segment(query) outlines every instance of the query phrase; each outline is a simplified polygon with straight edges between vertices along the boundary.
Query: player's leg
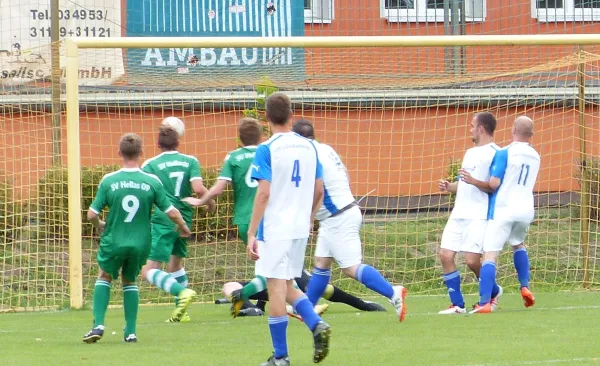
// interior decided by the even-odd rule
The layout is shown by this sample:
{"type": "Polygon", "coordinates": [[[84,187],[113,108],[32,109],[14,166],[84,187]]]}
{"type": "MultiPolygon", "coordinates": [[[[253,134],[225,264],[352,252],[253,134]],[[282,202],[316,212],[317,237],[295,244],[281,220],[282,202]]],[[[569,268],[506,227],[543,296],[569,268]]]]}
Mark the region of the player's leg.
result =
{"type": "MultiPolygon", "coordinates": [[[[187,242],[185,238],[179,237],[175,239],[168,265],[168,271],[175,280],[185,288],[189,288],[189,281],[184,267],[183,266],[183,258],[187,258],[187,242]]],[[[180,320],[180,322],[188,322],[191,320],[186,311],[180,320]]],[[[179,299],[176,295],[175,300],[175,305],[178,306],[179,302],[179,299]]],[[[167,322],[171,322],[175,319],[170,318],[167,322]]],[[[191,227],[191,223],[188,223],[188,227],[191,227]]]]}
{"type": "Polygon", "coordinates": [[[123,285],[123,301],[125,322],[124,333],[124,342],[131,343],[137,342],[136,330],[137,326],[137,318],[139,306],[139,291],[136,280],[141,271],[142,266],[147,262],[149,253],[147,248],[139,247],[131,248],[123,263],[122,272],[121,276],[123,285]]]}
{"type": "MultiPolygon", "coordinates": [[[[247,300],[243,304],[238,316],[260,316],[264,315],[264,308],[261,309],[249,301],[247,300]]],[[[242,289],[247,282],[243,283],[237,282],[228,282],[223,285],[222,291],[225,297],[226,298],[230,298],[232,293],[237,290],[242,289]]],[[[255,300],[264,301],[268,301],[268,293],[266,290],[258,293],[252,296],[251,299],[255,300]]]]}
{"type": "Polygon", "coordinates": [[[516,222],[513,226],[508,242],[513,247],[513,259],[515,268],[517,272],[517,276],[520,283],[522,297],[524,301],[524,305],[527,307],[532,307],[535,303],[535,298],[529,287],[530,275],[530,264],[527,251],[523,243],[526,237],[529,227],[529,222],[516,222]]]}
{"type": "Polygon", "coordinates": [[[512,223],[500,220],[490,220],[487,225],[483,242],[483,249],[484,253],[482,266],[480,274],[479,292],[480,296],[479,302],[471,313],[491,313],[494,309],[491,302],[493,289],[496,282],[497,264],[498,257],[510,235],[512,223]]]}
{"type": "Polygon", "coordinates": [[[101,248],[98,252],[97,259],[99,266],[99,274],[95,284],[93,298],[93,312],[94,320],[93,329],[84,335],[83,340],[86,343],[94,343],[101,339],[104,333],[105,317],[107,311],[110,298],[110,294],[112,278],[117,278],[121,263],[117,258],[113,257],[101,248]]]}
{"type": "Polygon", "coordinates": [[[291,241],[263,242],[258,243],[259,258],[256,263],[256,275],[267,278],[267,284],[269,296],[268,322],[274,351],[273,355],[264,365],[288,365],[289,361],[287,343],[287,334],[288,318],[286,308],[287,284],[287,270],[291,246],[291,241]]]}
{"type": "MultiPolygon", "coordinates": [[[[239,314],[245,302],[246,302],[256,294],[267,290],[267,281],[265,277],[257,275],[257,276],[247,283],[240,289],[233,291],[229,299],[232,302],[231,313],[234,318],[239,314]]],[[[238,238],[243,241],[244,244],[247,244],[248,237],[247,236],[248,224],[238,224],[238,238]]],[[[256,305],[264,311],[266,303],[263,301],[259,300],[256,305]]]]}
{"type": "Polygon", "coordinates": [[[350,306],[362,311],[380,311],[384,312],[387,310],[383,306],[377,303],[363,300],[362,299],[347,293],[339,288],[331,285],[328,285],[323,295],[323,298],[329,301],[339,303],[343,303],[350,306]]]}
{"type": "Polygon", "coordinates": [[[148,261],[142,269],[142,276],[151,284],[173,295],[178,297],[180,301],[177,305],[171,317],[167,322],[173,321],[179,322],[183,316],[192,299],[196,295],[194,291],[187,289],[178,282],[174,277],[160,269],[160,263],[168,263],[170,259],[174,244],[179,235],[172,227],[158,224],[152,224],[152,246],[148,261]]]}
{"type": "Polygon", "coordinates": [[[461,246],[464,228],[466,224],[466,220],[453,219],[449,219],[443,231],[439,253],[440,263],[441,261],[444,282],[447,287],[451,305],[446,309],[439,312],[439,314],[459,314],[466,313],[464,297],[461,291],[461,277],[455,263],[456,254],[461,250],[461,246]]]}
{"type": "MultiPolygon", "coordinates": [[[[287,281],[286,301],[293,306],[295,312],[301,316],[304,322],[313,334],[314,347],[313,362],[318,363],[325,359],[329,352],[329,341],[331,333],[331,329],[329,325],[323,321],[315,311],[313,304],[309,301],[306,295],[301,291],[297,287],[294,280],[287,281]]],[[[304,260],[308,239],[298,239],[292,241],[288,258],[287,277],[293,279],[302,275],[304,260]]],[[[270,308],[272,303],[271,299],[270,308]]]]}
{"type": "Polygon", "coordinates": [[[315,252],[315,263],[310,280],[309,280],[305,290],[306,296],[315,307],[322,296],[331,278],[331,265],[333,261],[333,254],[330,249],[331,242],[340,239],[335,237],[336,225],[340,222],[335,218],[328,218],[320,222],[315,252]]]}
{"type": "MultiPolygon", "coordinates": [[[[464,230],[461,250],[464,254],[467,267],[476,275],[479,280],[482,265],[483,243],[488,221],[486,220],[470,220],[470,222],[464,230]]],[[[494,310],[498,306],[500,297],[503,295],[503,289],[494,282],[492,290],[491,300],[491,304],[494,310]]]]}

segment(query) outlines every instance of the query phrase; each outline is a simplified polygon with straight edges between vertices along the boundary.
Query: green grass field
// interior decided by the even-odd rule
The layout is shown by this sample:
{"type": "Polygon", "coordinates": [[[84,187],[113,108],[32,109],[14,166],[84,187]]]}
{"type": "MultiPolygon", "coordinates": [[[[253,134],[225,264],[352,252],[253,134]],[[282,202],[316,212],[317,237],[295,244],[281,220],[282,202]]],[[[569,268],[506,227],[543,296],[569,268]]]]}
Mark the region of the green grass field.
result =
{"type": "MultiPolygon", "coordinates": [[[[537,295],[537,305],[525,310],[519,296],[511,294],[502,298],[501,309],[493,314],[479,315],[439,316],[436,312],[448,304],[443,296],[407,296],[408,316],[404,323],[398,323],[391,306],[387,304],[388,313],[361,313],[345,305],[333,303],[324,317],[333,328],[330,356],[321,364],[328,365],[553,365],[600,365],[599,339],[600,293],[588,292],[561,292],[537,295]]],[[[192,322],[184,324],[167,324],[163,322],[170,313],[171,307],[147,307],[140,310],[137,345],[122,343],[123,314],[120,308],[109,309],[105,337],[98,344],[83,344],[80,337],[91,327],[92,315],[90,310],[50,313],[22,313],[1,315],[2,365],[257,365],[270,355],[271,346],[266,317],[231,319],[228,305],[193,305],[190,309],[192,322]]],[[[312,338],[302,323],[292,318],[287,332],[292,365],[308,365],[312,363],[312,338]]],[[[468,305],[476,301],[475,296],[468,296],[468,305]]]]}

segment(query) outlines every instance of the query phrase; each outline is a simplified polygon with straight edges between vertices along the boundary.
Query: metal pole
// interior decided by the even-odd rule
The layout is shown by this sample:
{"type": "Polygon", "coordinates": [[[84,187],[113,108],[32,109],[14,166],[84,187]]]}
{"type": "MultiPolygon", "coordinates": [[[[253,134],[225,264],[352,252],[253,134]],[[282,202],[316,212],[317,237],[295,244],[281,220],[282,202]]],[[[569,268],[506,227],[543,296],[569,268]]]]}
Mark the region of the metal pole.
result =
{"type": "MultiPolygon", "coordinates": [[[[451,14],[450,12],[451,22],[452,34],[457,36],[460,32],[459,15],[459,0],[451,0],[451,14]]],[[[455,75],[460,73],[460,46],[455,46],[452,50],[452,69],[455,75]]]]}
{"type": "Polygon", "coordinates": [[[581,60],[582,56],[583,48],[580,46],[579,57],[580,61],[578,65],[577,74],[578,96],[578,112],[579,116],[580,144],[581,178],[580,212],[581,220],[580,240],[583,251],[583,287],[588,289],[589,285],[590,235],[590,185],[595,183],[590,181],[595,172],[592,170],[596,168],[591,162],[586,161],[586,137],[585,114],[585,63],[581,60]]]}
{"type": "Polygon", "coordinates": [[[51,74],[51,97],[52,131],[52,150],[53,164],[57,165],[61,163],[61,104],[60,99],[61,89],[60,78],[61,74],[60,63],[59,16],[59,0],[51,0],[51,74]]]}
{"type": "MultiPolygon", "coordinates": [[[[443,0],[444,12],[444,35],[451,35],[452,31],[450,25],[450,0],[443,0]]],[[[451,72],[452,49],[449,47],[444,47],[444,58],[445,72],[451,72]]]]}

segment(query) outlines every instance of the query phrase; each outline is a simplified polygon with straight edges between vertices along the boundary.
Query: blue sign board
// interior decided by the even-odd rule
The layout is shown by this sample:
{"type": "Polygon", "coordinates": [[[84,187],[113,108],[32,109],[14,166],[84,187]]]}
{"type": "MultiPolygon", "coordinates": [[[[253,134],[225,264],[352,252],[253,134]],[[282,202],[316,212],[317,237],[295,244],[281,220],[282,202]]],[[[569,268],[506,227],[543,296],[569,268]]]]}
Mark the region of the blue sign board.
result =
{"type": "MultiPolygon", "coordinates": [[[[298,0],[127,0],[127,36],[194,37],[287,37],[304,35],[304,13],[303,2],[298,0]]],[[[304,59],[304,50],[297,48],[176,48],[164,49],[153,48],[149,49],[127,49],[128,72],[131,76],[140,75],[167,75],[175,77],[211,79],[225,77],[232,79],[239,77],[245,79],[276,75],[285,75],[286,79],[301,80],[305,76],[304,59]]]]}

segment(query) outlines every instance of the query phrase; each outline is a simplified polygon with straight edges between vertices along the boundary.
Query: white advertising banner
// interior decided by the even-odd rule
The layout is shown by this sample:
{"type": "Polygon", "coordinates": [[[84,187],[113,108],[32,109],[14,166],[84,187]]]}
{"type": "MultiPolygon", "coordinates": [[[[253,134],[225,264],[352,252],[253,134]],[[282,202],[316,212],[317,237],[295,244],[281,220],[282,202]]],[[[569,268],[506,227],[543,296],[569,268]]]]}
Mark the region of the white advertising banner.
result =
{"type": "MultiPolygon", "coordinates": [[[[51,70],[51,12],[49,0],[0,0],[0,84],[9,85],[17,85],[37,81],[50,80],[51,70]]],[[[121,37],[121,0],[80,0],[76,2],[65,0],[59,0],[59,36],[62,41],[66,37],[121,37]]],[[[121,49],[81,49],[79,53],[79,85],[109,85],[124,75],[123,53],[121,49]]],[[[63,82],[65,77],[66,55],[64,42],[61,42],[60,61],[63,82]]]]}

